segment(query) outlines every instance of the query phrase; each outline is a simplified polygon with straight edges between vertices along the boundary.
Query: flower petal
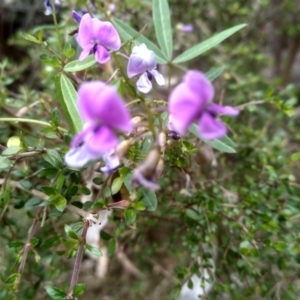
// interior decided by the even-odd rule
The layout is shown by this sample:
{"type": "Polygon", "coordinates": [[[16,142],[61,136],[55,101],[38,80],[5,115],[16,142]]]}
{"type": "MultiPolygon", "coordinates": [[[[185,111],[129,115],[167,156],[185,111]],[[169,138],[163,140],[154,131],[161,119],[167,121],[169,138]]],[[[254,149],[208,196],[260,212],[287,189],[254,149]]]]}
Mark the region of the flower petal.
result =
{"type": "Polygon", "coordinates": [[[78,103],[79,111],[83,119],[86,121],[98,124],[104,124],[112,128],[120,130],[126,132],[132,132],[132,126],[130,114],[125,106],[125,104],[119,96],[115,88],[107,85],[100,81],[93,81],[89,82],[83,83],[80,87],[78,91],[78,96],[79,98],[78,103]]]}
{"type": "Polygon", "coordinates": [[[239,110],[234,108],[235,107],[227,106],[223,106],[216,104],[212,104],[214,103],[210,104],[209,104],[207,108],[208,111],[215,115],[223,115],[232,116],[236,116],[239,114],[239,110]]]}
{"type": "Polygon", "coordinates": [[[99,43],[101,45],[108,49],[116,51],[120,49],[121,45],[121,40],[119,35],[112,23],[108,22],[103,22],[95,18],[92,19],[93,25],[93,35],[94,37],[99,43]]]}
{"type": "Polygon", "coordinates": [[[110,59],[110,55],[109,53],[103,46],[99,45],[98,44],[95,54],[95,58],[98,63],[103,64],[107,63],[110,59]]]}
{"type": "Polygon", "coordinates": [[[204,108],[205,103],[199,95],[189,88],[189,86],[184,82],[174,88],[170,96],[169,101],[169,106],[168,110],[170,115],[169,120],[172,126],[172,130],[180,134],[181,136],[185,134],[192,123],[199,118],[204,108]]]}
{"type": "Polygon", "coordinates": [[[79,61],[81,61],[85,59],[90,53],[93,47],[93,45],[87,45],[89,46],[85,48],[81,53],[79,57],[79,61]]]}
{"type": "Polygon", "coordinates": [[[200,119],[199,124],[199,132],[201,136],[202,137],[208,140],[211,140],[220,138],[226,135],[227,129],[225,125],[220,121],[216,119],[208,113],[203,113],[203,114],[200,119]]]}
{"type": "Polygon", "coordinates": [[[77,168],[81,168],[87,164],[90,160],[94,160],[99,158],[102,156],[96,156],[92,153],[88,151],[88,149],[85,144],[75,148],[71,148],[65,155],[65,163],[70,167],[77,168]]]}
{"type": "Polygon", "coordinates": [[[152,89],[152,84],[148,77],[147,73],[143,73],[145,74],[142,74],[136,83],[137,89],[141,92],[146,94],[147,93],[152,89]]]}
{"type": "Polygon", "coordinates": [[[98,156],[101,156],[118,145],[118,139],[111,129],[105,126],[102,126],[98,128],[100,129],[95,130],[94,134],[86,141],[86,145],[89,151],[89,152],[93,153],[98,156]]]}
{"type": "Polygon", "coordinates": [[[206,103],[210,102],[214,96],[214,88],[212,84],[205,76],[202,72],[194,70],[191,70],[187,72],[183,78],[183,80],[194,92],[198,94],[198,97],[202,99],[200,100],[206,103]]]}
{"type": "Polygon", "coordinates": [[[148,49],[145,44],[141,44],[141,45],[133,47],[132,53],[129,58],[129,61],[127,67],[127,73],[129,78],[131,78],[136,75],[141,74],[149,70],[155,69],[156,65],[156,58],[154,52],[148,49]]]}
{"type": "Polygon", "coordinates": [[[93,22],[91,17],[90,14],[87,13],[82,16],[79,26],[77,38],[77,41],[81,48],[84,49],[93,47],[94,43],[94,38],[92,27],[93,29],[93,22]]]}
{"type": "Polygon", "coordinates": [[[156,81],[158,85],[163,86],[161,85],[165,85],[165,80],[161,73],[160,73],[156,70],[151,70],[150,73],[152,74],[156,81]]]}
{"type": "Polygon", "coordinates": [[[132,185],[137,186],[143,186],[149,189],[156,191],[160,189],[160,186],[154,181],[156,180],[150,180],[144,177],[142,173],[141,173],[139,169],[135,169],[133,173],[132,180],[132,185]]]}
{"type": "Polygon", "coordinates": [[[74,136],[71,142],[71,147],[78,147],[84,143],[84,142],[90,138],[91,134],[93,134],[94,129],[95,125],[89,123],[85,123],[81,132],[74,136]]]}
{"type": "Polygon", "coordinates": [[[79,23],[80,23],[80,22],[82,18],[82,16],[74,10],[73,9],[72,14],[73,19],[79,23]]]}
{"type": "Polygon", "coordinates": [[[113,150],[106,153],[104,154],[102,158],[104,161],[106,165],[105,166],[100,168],[101,172],[110,174],[120,167],[121,166],[121,162],[118,156],[118,155],[115,154],[115,150],[113,150]]]}

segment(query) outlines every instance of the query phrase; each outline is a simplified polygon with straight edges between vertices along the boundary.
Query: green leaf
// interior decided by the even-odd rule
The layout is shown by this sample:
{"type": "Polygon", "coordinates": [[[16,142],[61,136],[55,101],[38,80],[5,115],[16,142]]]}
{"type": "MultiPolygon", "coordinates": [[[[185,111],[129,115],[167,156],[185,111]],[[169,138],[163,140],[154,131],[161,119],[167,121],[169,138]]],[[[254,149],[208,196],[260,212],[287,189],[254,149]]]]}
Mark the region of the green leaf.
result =
{"type": "Polygon", "coordinates": [[[62,159],[60,155],[56,150],[52,149],[48,149],[46,153],[44,155],[43,153],[43,158],[48,162],[54,167],[57,169],[61,169],[63,167],[63,163],[62,159]]]}
{"type": "Polygon", "coordinates": [[[61,119],[59,111],[57,107],[55,107],[52,112],[51,117],[51,118],[53,125],[58,126],[60,125],[61,119]]]}
{"type": "MultiPolygon", "coordinates": [[[[127,41],[132,39],[139,34],[137,31],[125,23],[120,20],[116,18],[112,18],[112,21],[119,33],[121,37],[124,41],[127,41]]],[[[155,54],[157,63],[162,64],[166,64],[167,60],[162,52],[156,45],[141,34],[136,39],[137,42],[145,44],[149,50],[152,50],[155,54]]]]}
{"type": "Polygon", "coordinates": [[[41,44],[41,41],[40,41],[36,38],[33,36],[29,34],[23,33],[20,34],[27,40],[33,42],[37,44],[41,44]]]}
{"type": "Polygon", "coordinates": [[[47,294],[52,298],[50,299],[59,300],[65,299],[66,295],[66,293],[62,291],[63,290],[57,288],[53,286],[45,286],[45,287],[47,294]]]}
{"type": "Polygon", "coordinates": [[[64,229],[67,235],[72,238],[76,240],[80,239],[79,238],[75,232],[73,231],[71,227],[66,224],[65,223],[64,229]]]}
{"type": "Polygon", "coordinates": [[[214,47],[233,34],[246,26],[246,24],[241,24],[228,29],[223,31],[204,41],[198,44],[187,50],[178,56],[174,59],[173,63],[177,64],[178,63],[182,63],[190,60],[202,54],[208,50],[214,47]]]}
{"type": "Polygon", "coordinates": [[[0,170],[2,169],[6,169],[12,166],[12,163],[8,158],[0,156],[0,170]]]}
{"type": "Polygon", "coordinates": [[[128,226],[129,224],[129,226],[133,224],[136,219],[136,210],[132,208],[126,208],[124,212],[125,220],[127,224],[128,226]]]}
{"type": "Polygon", "coordinates": [[[142,197],[141,198],[140,200],[146,205],[148,211],[155,211],[157,207],[157,198],[155,193],[151,190],[146,189],[142,189],[140,192],[142,197]]]}
{"type": "Polygon", "coordinates": [[[48,249],[46,248],[50,248],[56,245],[60,242],[60,238],[58,236],[55,236],[51,237],[47,239],[43,242],[42,247],[48,249]]]}
{"type": "Polygon", "coordinates": [[[286,249],[288,246],[286,242],[280,241],[275,242],[272,246],[277,250],[280,251],[286,249]]]}
{"type": "Polygon", "coordinates": [[[290,161],[295,161],[300,159],[300,152],[295,152],[297,153],[293,153],[290,157],[290,161]]]}
{"type": "Polygon", "coordinates": [[[101,251],[96,247],[86,244],[85,247],[93,254],[97,256],[101,256],[103,255],[101,251]]]}
{"type": "Polygon", "coordinates": [[[111,257],[113,256],[116,250],[116,241],[113,237],[113,239],[110,239],[108,243],[107,252],[108,250],[108,256],[111,257]]]}
{"type": "Polygon", "coordinates": [[[96,64],[96,61],[94,55],[91,55],[89,56],[83,60],[82,61],[76,60],[69,63],[64,66],[64,71],[69,72],[76,72],[84,70],[89,68],[95,64],[96,64]]]}
{"type": "Polygon", "coordinates": [[[64,175],[61,173],[60,173],[57,178],[55,184],[56,189],[59,190],[61,189],[64,183],[65,179],[64,175]]]}
{"type": "Polygon", "coordinates": [[[77,134],[82,128],[83,127],[83,123],[80,117],[79,112],[77,106],[77,94],[72,83],[71,82],[65,75],[61,74],[60,81],[61,89],[65,106],[67,110],[68,111],[64,111],[64,113],[69,115],[72,121],[72,124],[75,129],[77,134]]]}
{"type": "Polygon", "coordinates": [[[64,211],[64,210],[66,206],[67,202],[66,198],[61,195],[60,195],[56,197],[54,204],[57,210],[61,211],[60,212],[64,211]]]}
{"type": "Polygon", "coordinates": [[[145,204],[146,203],[144,203],[140,201],[134,203],[134,208],[137,210],[142,211],[146,209],[147,208],[145,204]]]}
{"type": "Polygon", "coordinates": [[[71,43],[69,42],[67,42],[64,47],[64,55],[68,58],[70,58],[75,55],[75,51],[72,47],[71,43]]]}
{"type": "Polygon", "coordinates": [[[198,213],[194,210],[190,209],[187,209],[186,208],[185,213],[190,219],[197,221],[199,221],[200,218],[198,213]]]}
{"type": "Polygon", "coordinates": [[[100,234],[101,239],[106,240],[111,240],[109,239],[113,238],[113,236],[106,232],[102,230],[101,229],[100,234]]]}
{"type": "Polygon", "coordinates": [[[222,138],[210,141],[205,139],[201,138],[198,132],[198,129],[196,124],[192,124],[189,129],[190,132],[196,136],[201,139],[207,144],[213,148],[214,148],[222,152],[229,153],[236,153],[235,148],[234,150],[235,145],[229,137],[227,136],[222,137],[222,138]]]}
{"type": "Polygon", "coordinates": [[[80,296],[84,293],[85,289],[85,284],[76,284],[74,288],[73,289],[73,294],[75,297],[79,297],[80,296]]]}
{"type": "Polygon", "coordinates": [[[19,153],[22,149],[22,147],[20,146],[11,146],[13,147],[9,147],[5,149],[2,153],[2,155],[13,155],[19,153]]]}
{"type": "Polygon", "coordinates": [[[17,281],[17,278],[18,280],[21,276],[21,274],[19,273],[14,273],[10,275],[5,281],[6,284],[11,284],[17,281]]]}
{"type": "Polygon", "coordinates": [[[170,62],[172,58],[172,50],[173,46],[172,31],[170,15],[169,7],[168,2],[167,0],[153,0],[152,4],[153,16],[153,20],[157,39],[161,48],[163,53],[170,62]]]}
{"type": "Polygon", "coordinates": [[[111,188],[111,192],[113,196],[115,194],[118,193],[122,186],[123,182],[123,178],[122,177],[118,177],[116,178],[115,178],[113,182],[111,188]]]}
{"type": "Polygon", "coordinates": [[[39,198],[35,197],[33,198],[32,198],[25,203],[24,207],[27,211],[28,210],[34,209],[39,206],[39,204],[43,201],[39,198]]]}
{"type": "Polygon", "coordinates": [[[218,77],[223,73],[226,68],[223,66],[224,67],[214,68],[210,69],[206,74],[205,72],[205,76],[211,81],[215,80],[218,77]]]}
{"type": "Polygon", "coordinates": [[[32,247],[34,247],[38,244],[39,240],[38,238],[34,237],[30,239],[30,243],[32,247]]]}

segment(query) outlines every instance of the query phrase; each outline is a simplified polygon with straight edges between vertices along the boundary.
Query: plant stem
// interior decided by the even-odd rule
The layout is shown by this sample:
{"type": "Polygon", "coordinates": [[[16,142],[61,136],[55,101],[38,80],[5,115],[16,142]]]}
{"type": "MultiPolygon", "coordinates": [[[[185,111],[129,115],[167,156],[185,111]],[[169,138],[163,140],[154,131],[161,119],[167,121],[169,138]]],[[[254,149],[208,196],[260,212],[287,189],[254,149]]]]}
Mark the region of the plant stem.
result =
{"type": "MultiPolygon", "coordinates": [[[[32,119],[22,118],[0,118],[0,122],[22,122],[27,123],[38,124],[42,126],[51,127],[53,126],[49,123],[42,121],[32,119]]],[[[67,132],[67,130],[61,127],[56,127],[60,130],[64,132],[67,132]]]]}
{"type": "Polygon", "coordinates": [[[37,212],[35,216],[35,218],[32,224],[29,234],[22,251],[23,253],[20,265],[18,271],[19,275],[20,275],[16,280],[15,284],[17,285],[15,286],[19,285],[24,268],[27,258],[29,251],[31,246],[30,241],[32,239],[36,232],[39,218],[40,216],[40,214],[44,208],[42,207],[40,207],[37,212]]]}
{"type": "Polygon", "coordinates": [[[79,273],[82,259],[84,248],[85,243],[86,245],[86,237],[87,231],[89,227],[89,220],[85,219],[84,221],[83,230],[81,236],[79,245],[74,265],[72,276],[69,289],[67,293],[67,295],[66,299],[73,299],[73,290],[78,281],[79,273]]]}

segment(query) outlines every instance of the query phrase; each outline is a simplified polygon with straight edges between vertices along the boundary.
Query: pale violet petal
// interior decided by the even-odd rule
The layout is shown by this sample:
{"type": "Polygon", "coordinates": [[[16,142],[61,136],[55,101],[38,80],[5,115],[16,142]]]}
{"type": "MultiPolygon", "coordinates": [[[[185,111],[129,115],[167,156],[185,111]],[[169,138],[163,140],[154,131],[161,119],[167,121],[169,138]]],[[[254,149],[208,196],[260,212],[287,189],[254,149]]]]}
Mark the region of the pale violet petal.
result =
{"type": "Polygon", "coordinates": [[[161,73],[160,73],[156,70],[151,70],[150,73],[152,74],[156,81],[158,85],[162,86],[165,85],[165,80],[161,73]]]}
{"type": "Polygon", "coordinates": [[[65,158],[64,159],[67,166],[74,168],[81,168],[85,166],[90,160],[94,160],[100,158],[92,154],[88,151],[85,145],[82,145],[82,146],[74,148],[72,148],[65,154],[65,158]]]}
{"type": "Polygon", "coordinates": [[[198,128],[200,136],[208,140],[212,140],[220,138],[226,135],[227,129],[224,123],[223,123],[212,116],[208,113],[203,113],[203,114],[200,119],[199,124],[199,128],[198,128]]]}
{"type": "Polygon", "coordinates": [[[139,79],[136,83],[137,89],[141,92],[146,94],[147,93],[152,89],[152,84],[148,77],[147,73],[145,73],[141,75],[139,79]]]}
{"type": "Polygon", "coordinates": [[[103,159],[106,165],[105,166],[100,168],[100,170],[104,173],[111,173],[121,166],[121,162],[118,156],[116,155],[114,150],[111,151],[103,155],[102,159],[103,159]]]}

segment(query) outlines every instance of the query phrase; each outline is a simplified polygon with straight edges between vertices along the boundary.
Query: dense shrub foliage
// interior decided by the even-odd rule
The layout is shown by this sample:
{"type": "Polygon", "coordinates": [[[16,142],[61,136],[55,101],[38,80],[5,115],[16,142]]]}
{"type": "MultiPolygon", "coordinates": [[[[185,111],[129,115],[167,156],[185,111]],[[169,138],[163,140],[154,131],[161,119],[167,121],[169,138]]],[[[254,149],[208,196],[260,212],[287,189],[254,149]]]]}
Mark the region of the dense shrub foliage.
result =
{"type": "Polygon", "coordinates": [[[300,45],[299,8],[294,1],[261,0],[240,2],[235,0],[218,1],[132,0],[110,2],[81,0],[37,1],[5,1],[0,4],[0,151],[0,299],[173,299],[190,300],[197,299],[197,293],[206,299],[297,299],[299,295],[300,206],[298,109],[299,85],[297,57],[300,45]]]}

